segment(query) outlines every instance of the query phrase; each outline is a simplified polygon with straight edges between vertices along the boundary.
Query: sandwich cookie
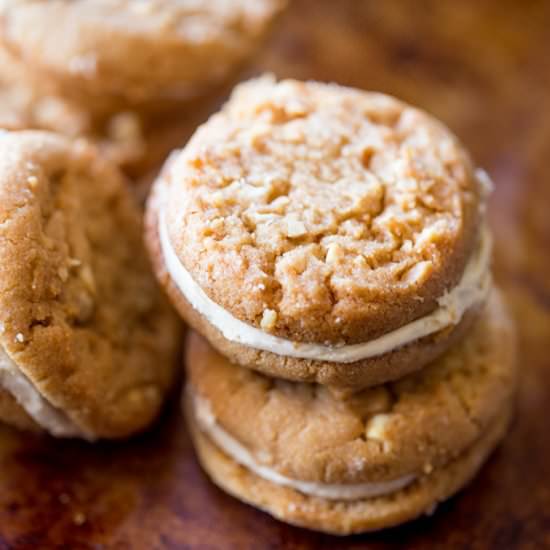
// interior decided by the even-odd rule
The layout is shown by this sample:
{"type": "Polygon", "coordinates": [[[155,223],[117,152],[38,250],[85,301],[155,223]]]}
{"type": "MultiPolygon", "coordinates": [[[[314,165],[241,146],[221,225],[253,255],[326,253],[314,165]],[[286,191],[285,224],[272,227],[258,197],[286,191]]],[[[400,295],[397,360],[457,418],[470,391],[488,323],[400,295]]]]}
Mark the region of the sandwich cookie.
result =
{"type": "Polygon", "coordinates": [[[181,314],[223,354],[239,364],[278,377],[348,388],[366,387],[403,376],[433,360],[466,332],[485,301],[490,289],[491,236],[485,224],[485,201],[491,185],[485,173],[474,169],[467,153],[447,129],[426,114],[390,97],[332,85],[274,80],[268,76],[239,86],[226,106],[198,130],[183,151],[173,155],[154,185],[147,212],[147,240],[158,277],[181,314]]]}
{"type": "Polygon", "coordinates": [[[236,67],[252,56],[275,16],[284,6],[285,0],[81,0],[68,2],[64,0],[5,0],[0,5],[0,43],[21,64],[26,67],[29,77],[41,91],[47,90],[87,105],[89,109],[104,113],[125,109],[130,105],[143,107],[150,104],[165,105],[185,100],[226,79],[236,67]]]}
{"type": "Polygon", "coordinates": [[[188,384],[185,396],[187,418],[200,463],[214,482],[230,494],[267,512],[285,522],[330,533],[345,535],[389,527],[433,511],[438,503],[454,494],[472,478],[503,436],[509,421],[516,384],[514,330],[496,291],[468,337],[426,368],[399,381],[368,389],[344,400],[336,399],[324,386],[276,380],[232,364],[212,349],[204,339],[194,333],[188,338],[186,356],[188,384]]]}
{"type": "Polygon", "coordinates": [[[0,133],[0,352],[1,419],[19,426],[26,423],[59,437],[80,437],[88,439],[124,437],[146,428],[157,416],[171,387],[175,372],[174,360],[179,338],[179,324],[156,286],[142,245],[140,211],[121,175],[92,148],[46,132],[4,132],[0,133]]]}

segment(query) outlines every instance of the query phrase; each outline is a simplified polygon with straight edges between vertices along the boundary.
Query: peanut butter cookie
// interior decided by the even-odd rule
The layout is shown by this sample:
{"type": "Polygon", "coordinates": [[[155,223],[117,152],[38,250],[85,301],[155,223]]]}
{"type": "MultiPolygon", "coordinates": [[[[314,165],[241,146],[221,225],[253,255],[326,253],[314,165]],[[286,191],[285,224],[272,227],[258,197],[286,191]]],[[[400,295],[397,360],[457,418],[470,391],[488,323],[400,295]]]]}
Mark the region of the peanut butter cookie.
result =
{"type": "Polygon", "coordinates": [[[274,80],[268,76],[239,86],[225,107],[199,128],[184,150],[173,156],[156,182],[148,207],[147,239],[159,279],[184,318],[222,353],[237,363],[276,376],[343,387],[369,386],[405,375],[434,359],[465,332],[477,315],[489,292],[491,239],[484,221],[485,200],[489,185],[487,176],[474,168],[466,151],[446,128],[425,113],[387,96],[326,84],[274,80]]]}
{"type": "Polygon", "coordinates": [[[498,295],[495,291],[484,312],[466,339],[423,370],[399,381],[366,390],[346,399],[336,399],[324,386],[276,380],[232,364],[217,353],[199,336],[191,334],[187,347],[188,388],[186,394],[187,414],[200,462],[215,483],[238,498],[258,507],[287,522],[332,533],[349,534],[392,526],[432,510],[440,501],[452,495],[472,477],[503,435],[509,419],[516,385],[515,341],[513,328],[498,295]]]}
{"type": "Polygon", "coordinates": [[[111,112],[153,102],[168,103],[194,96],[228,77],[232,70],[252,55],[274,17],[284,7],[284,0],[151,0],[6,0],[0,4],[0,43],[25,68],[37,87],[86,104],[91,111],[111,112]]]}
{"type": "MultiPolygon", "coordinates": [[[[174,359],[179,337],[179,324],[154,281],[141,241],[141,222],[139,209],[120,173],[90,146],[45,132],[2,132],[0,137],[0,380],[3,390],[11,395],[22,410],[19,419],[32,419],[33,423],[55,436],[83,437],[88,439],[124,437],[146,428],[158,415],[175,375],[174,359]]],[[[1,417],[8,421],[14,416],[13,399],[0,408],[1,417]]]]}

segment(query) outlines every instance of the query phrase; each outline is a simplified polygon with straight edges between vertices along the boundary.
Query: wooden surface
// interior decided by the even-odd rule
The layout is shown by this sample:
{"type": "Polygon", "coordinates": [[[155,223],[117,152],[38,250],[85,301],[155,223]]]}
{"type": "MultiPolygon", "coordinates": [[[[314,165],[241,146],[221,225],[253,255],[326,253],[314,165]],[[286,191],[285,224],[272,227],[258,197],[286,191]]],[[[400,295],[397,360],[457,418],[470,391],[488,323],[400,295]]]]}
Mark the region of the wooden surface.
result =
{"type": "Polygon", "coordinates": [[[356,548],[383,549],[398,548],[550,549],[550,229],[550,2],[461,0],[453,1],[295,0],[250,72],[273,71],[279,75],[327,80],[390,93],[429,110],[448,124],[467,144],[477,161],[490,172],[496,183],[491,216],[497,238],[496,275],[505,288],[516,315],[521,335],[521,388],[516,419],[509,436],[469,489],[439,508],[435,515],[387,532],[340,540],[289,527],[228,497],[209,484],[195,462],[176,401],[154,432],[125,444],[90,445],[22,436],[7,428],[0,429],[0,548],[117,548],[156,549],[185,548],[257,549],[356,548]]]}

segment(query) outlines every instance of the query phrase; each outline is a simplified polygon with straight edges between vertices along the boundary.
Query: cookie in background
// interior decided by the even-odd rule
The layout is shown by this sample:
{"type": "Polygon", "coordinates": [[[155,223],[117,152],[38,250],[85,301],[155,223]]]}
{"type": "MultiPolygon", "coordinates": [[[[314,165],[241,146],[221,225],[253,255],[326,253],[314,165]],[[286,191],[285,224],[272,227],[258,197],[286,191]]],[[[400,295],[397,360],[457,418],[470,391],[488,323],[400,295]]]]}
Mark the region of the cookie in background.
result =
{"type": "Polygon", "coordinates": [[[131,107],[140,110],[149,108],[165,110],[167,106],[201,94],[224,81],[255,52],[276,16],[284,8],[285,0],[156,0],[142,1],[114,0],[66,2],[61,0],[46,0],[23,2],[7,0],[0,8],[0,45],[13,56],[14,62],[23,66],[33,86],[41,92],[52,93],[86,106],[92,112],[111,113],[131,107]]]}

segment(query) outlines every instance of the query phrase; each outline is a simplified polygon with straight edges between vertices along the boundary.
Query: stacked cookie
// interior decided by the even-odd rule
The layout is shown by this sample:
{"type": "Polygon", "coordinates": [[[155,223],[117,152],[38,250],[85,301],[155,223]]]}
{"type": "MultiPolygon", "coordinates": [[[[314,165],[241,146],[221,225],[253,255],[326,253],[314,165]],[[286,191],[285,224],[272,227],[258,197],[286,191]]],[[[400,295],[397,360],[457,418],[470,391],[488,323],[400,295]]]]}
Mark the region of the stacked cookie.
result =
{"type": "Polygon", "coordinates": [[[502,437],[509,420],[515,384],[514,332],[490,275],[491,237],[484,218],[490,183],[484,172],[477,170],[456,138],[431,116],[387,96],[318,83],[278,82],[267,76],[239,86],[223,109],[198,130],[183,151],[171,157],[155,184],[148,203],[146,229],[148,245],[160,281],[184,319],[201,335],[190,334],[186,351],[188,382],[185,400],[187,419],[200,461],[214,482],[230,493],[290,523],[343,535],[390,526],[427,512],[462,487],[471,478],[502,437]]]}
{"type": "Polygon", "coordinates": [[[96,142],[132,177],[138,177],[157,167],[170,150],[186,138],[184,122],[195,115],[202,116],[197,98],[226,81],[254,53],[276,15],[284,5],[284,0],[100,0],[79,0],[73,3],[62,0],[42,0],[34,1],[6,0],[0,3],[0,96],[5,104],[0,109],[0,128],[36,128],[57,131],[71,137],[86,137],[96,142]]]}

